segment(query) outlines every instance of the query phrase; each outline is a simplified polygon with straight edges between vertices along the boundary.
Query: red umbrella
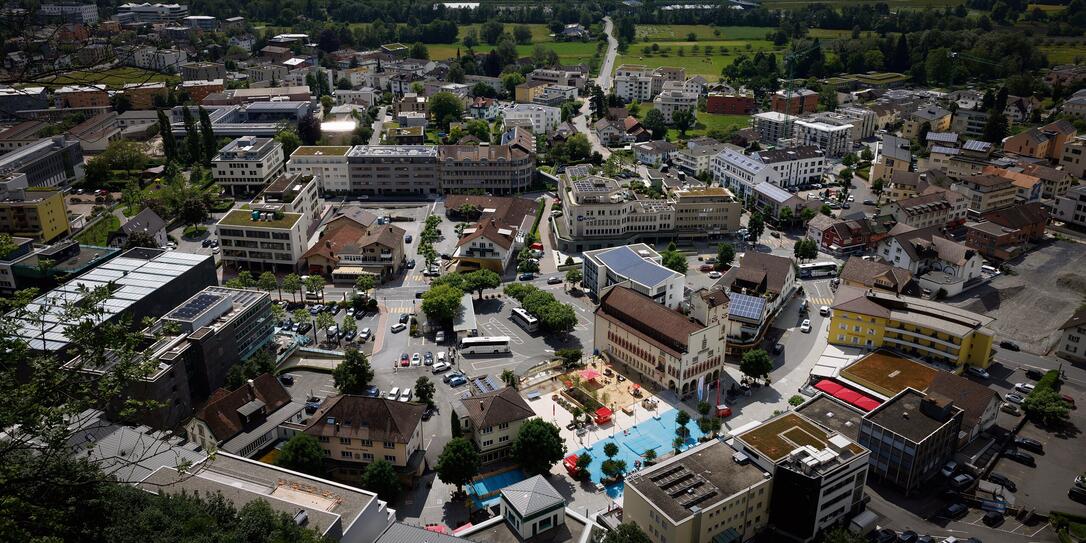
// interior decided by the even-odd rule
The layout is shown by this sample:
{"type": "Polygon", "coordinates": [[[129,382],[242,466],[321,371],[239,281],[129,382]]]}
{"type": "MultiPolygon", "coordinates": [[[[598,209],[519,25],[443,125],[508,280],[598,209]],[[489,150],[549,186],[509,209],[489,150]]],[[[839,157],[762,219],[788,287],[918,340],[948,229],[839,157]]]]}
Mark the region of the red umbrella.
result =
{"type": "Polygon", "coordinates": [[[580,374],[581,377],[586,380],[593,380],[603,375],[598,371],[594,369],[589,368],[581,371],[580,374]]]}

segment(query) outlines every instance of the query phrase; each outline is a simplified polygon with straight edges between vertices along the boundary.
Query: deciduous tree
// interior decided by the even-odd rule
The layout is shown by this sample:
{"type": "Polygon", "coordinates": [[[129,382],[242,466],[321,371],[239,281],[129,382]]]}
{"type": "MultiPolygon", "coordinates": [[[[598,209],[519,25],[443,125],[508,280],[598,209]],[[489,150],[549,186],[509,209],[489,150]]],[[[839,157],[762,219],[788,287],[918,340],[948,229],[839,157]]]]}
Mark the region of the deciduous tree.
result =
{"type": "Polygon", "coordinates": [[[471,481],[478,472],[480,465],[479,456],[471,442],[464,438],[454,437],[444,447],[438,459],[436,470],[441,480],[446,483],[456,485],[457,493],[461,493],[464,485],[471,481]]]}
{"type": "Polygon", "coordinates": [[[324,476],[324,452],[315,438],[305,433],[295,433],[283,446],[276,458],[276,465],[292,470],[319,477],[324,476]]]}
{"type": "Polygon", "coordinates": [[[372,381],[374,374],[366,354],[352,347],[347,347],[344,358],[332,372],[336,388],[343,394],[362,394],[372,381]]]}
{"type": "Polygon", "coordinates": [[[560,435],[558,427],[551,423],[536,417],[527,421],[521,426],[511,448],[511,455],[528,474],[546,474],[554,464],[562,460],[566,450],[565,444],[560,435]]]}

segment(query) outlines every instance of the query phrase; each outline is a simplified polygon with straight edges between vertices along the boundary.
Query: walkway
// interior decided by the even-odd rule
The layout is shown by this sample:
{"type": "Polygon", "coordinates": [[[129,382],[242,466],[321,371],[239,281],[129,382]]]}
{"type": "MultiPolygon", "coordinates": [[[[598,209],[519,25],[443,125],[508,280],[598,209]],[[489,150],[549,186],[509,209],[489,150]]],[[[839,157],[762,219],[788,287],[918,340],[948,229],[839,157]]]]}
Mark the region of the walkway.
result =
{"type": "Polygon", "coordinates": [[[555,259],[552,242],[550,221],[551,211],[555,201],[548,196],[544,196],[547,202],[543,209],[543,213],[539,225],[538,233],[540,241],[544,245],[543,256],[540,262],[540,274],[546,274],[556,273],[559,263],[555,259]]]}
{"type": "Polygon", "coordinates": [[[377,116],[372,125],[372,134],[369,143],[371,145],[376,145],[380,144],[383,127],[383,122],[386,114],[387,106],[381,106],[377,116]]]}
{"type": "MultiPolygon", "coordinates": [[[[613,23],[609,17],[604,17],[604,30],[608,38],[608,50],[599,68],[595,83],[603,89],[605,96],[609,92],[612,82],[612,74],[617,53],[618,42],[613,33],[613,23]]],[[[592,114],[591,101],[590,97],[582,103],[581,114],[572,119],[577,131],[586,135],[594,152],[600,153],[605,160],[611,153],[610,149],[602,145],[594,132],[590,128],[588,124],[592,114]]]]}

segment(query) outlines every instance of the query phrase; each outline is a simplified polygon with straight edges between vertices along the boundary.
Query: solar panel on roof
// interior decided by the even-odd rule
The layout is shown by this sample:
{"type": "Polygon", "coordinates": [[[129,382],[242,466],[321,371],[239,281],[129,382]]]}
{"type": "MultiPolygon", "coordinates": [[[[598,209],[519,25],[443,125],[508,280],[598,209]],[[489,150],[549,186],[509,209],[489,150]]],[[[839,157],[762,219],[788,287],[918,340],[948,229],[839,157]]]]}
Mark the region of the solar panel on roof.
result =
{"type": "Polygon", "coordinates": [[[730,293],[729,316],[744,318],[755,320],[761,319],[764,313],[765,306],[766,302],[764,298],[736,293],[730,293]]]}
{"type": "Polygon", "coordinates": [[[965,143],[963,147],[965,150],[976,151],[984,151],[988,150],[991,146],[991,144],[987,142],[976,140],[970,140],[965,143]]]}

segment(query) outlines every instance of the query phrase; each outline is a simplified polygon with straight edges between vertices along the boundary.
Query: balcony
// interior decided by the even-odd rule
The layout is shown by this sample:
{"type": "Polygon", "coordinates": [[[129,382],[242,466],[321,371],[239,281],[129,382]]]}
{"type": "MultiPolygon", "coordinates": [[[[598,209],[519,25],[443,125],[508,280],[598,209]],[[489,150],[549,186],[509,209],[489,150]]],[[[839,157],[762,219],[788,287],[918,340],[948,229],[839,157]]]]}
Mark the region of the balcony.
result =
{"type": "Polygon", "coordinates": [[[916,338],[931,341],[929,342],[940,344],[958,351],[961,347],[960,343],[956,344],[950,341],[940,339],[915,331],[910,331],[905,329],[888,326],[886,326],[885,331],[916,338]]]}
{"type": "Polygon", "coordinates": [[[952,353],[942,351],[910,341],[892,337],[884,336],[883,340],[884,344],[888,342],[902,347],[924,351],[928,353],[942,357],[955,362],[957,361],[957,356],[952,353]]]}

